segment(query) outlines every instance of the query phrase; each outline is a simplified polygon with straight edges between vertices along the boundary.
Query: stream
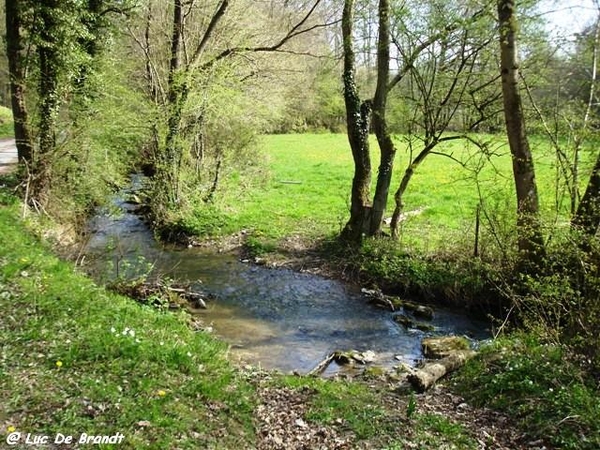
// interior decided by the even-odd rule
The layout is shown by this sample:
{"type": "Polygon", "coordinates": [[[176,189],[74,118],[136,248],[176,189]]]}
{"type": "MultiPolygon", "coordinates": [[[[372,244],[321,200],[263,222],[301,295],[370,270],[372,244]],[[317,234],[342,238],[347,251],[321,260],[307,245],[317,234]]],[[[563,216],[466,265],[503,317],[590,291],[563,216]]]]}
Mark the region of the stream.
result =
{"type": "MultiPolygon", "coordinates": [[[[152,275],[163,275],[175,280],[189,282],[200,291],[214,295],[201,316],[206,325],[213,328],[215,334],[231,345],[230,357],[244,363],[285,372],[296,371],[304,373],[311,369],[330,352],[340,350],[375,351],[377,366],[392,367],[401,361],[413,365],[422,357],[420,341],[427,335],[466,335],[475,342],[489,337],[488,324],[471,319],[462,313],[437,307],[432,323],[436,331],[426,333],[402,327],[394,322],[390,312],[369,304],[358,289],[338,281],[285,269],[268,268],[240,262],[236,255],[199,248],[178,248],[158,243],[147,225],[134,213],[135,207],[124,200],[140,187],[141,178],[133,176],[132,187],[115,198],[110,208],[101,211],[89,222],[90,238],[84,253],[93,275],[105,280],[118,274],[132,277],[151,270],[152,275]]],[[[341,368],[332,363],[325,375],[336,373],[341,368]]]]}

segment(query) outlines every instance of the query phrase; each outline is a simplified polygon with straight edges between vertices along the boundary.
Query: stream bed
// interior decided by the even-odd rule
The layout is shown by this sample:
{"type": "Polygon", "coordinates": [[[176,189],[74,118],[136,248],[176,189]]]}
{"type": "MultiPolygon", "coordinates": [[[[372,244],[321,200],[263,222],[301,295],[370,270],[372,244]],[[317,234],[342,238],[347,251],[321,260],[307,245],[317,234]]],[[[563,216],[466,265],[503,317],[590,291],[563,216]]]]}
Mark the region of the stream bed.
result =
{"type": "MultiPolygon", "coordinates": [[[[475,341],[490,337],[487,323],[473,320],[459,312],[437,308],[431,324],[436,330],[428,333],[405,328],[395,323],[390,312],[371,305],[357,288],[312,274],[300,273],[285,269],[268,268],[241,262],[236,255],[199,248],[178,248],[162,245],[155,240],[151,231],[141,218],[134,213],[135,207],[123,200],[139,187],[140,179],[134,176],[131,190],[125,191],[115,199],[111,208],[99,212],[89,223],[90,237],[84,252],[88,265],[96,276],[108,279],[118,274],[132,277],[147,271],[179,281],[189,282],[199,290],[213,295],[201,317],[206,325],[213,328],[215,334],[231,345],[230,358],[246,363],[285,372],[296,371],[304,373],[311,369],[330,352],[337,350],[373,351],[376,355],[375,364],[390,367],[402,361],[412,365],[422,357],[420,341],[427,335],[465,335],[475,341]]],[[[341,369],[333,364],[325,375],[334,373],[341,369]]]]}

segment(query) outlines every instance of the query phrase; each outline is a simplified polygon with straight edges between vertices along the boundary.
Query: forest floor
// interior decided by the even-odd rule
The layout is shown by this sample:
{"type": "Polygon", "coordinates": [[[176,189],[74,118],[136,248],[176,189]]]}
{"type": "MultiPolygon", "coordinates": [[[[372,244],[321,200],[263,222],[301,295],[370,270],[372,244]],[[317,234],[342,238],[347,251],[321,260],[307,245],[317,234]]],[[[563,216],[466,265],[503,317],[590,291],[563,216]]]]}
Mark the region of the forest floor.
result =
{"type": "Polygon", "coordinates": [[[411,395],[398,395],[391,392],[388,385],[380,380],[364,382],[378,403],[375,411],[370,404],[364,411],[370,430],[359,428],[359,434],[352,430],[347,419],[331,416],[325,423],[307,419],[316,414],[311,410],[317,402],[314,398],[319,392],[309,387],[291,389],[287,387],[274,387],[268,377],[259,381],[257,391],[260,402],[256,410],[257,430],[257,448],[262,449],[449,449],[536,449],[549,448],[542,441],[530,438],[507,416],[486,408],[475,408],[442,383],[425,394],[411,395]]]}

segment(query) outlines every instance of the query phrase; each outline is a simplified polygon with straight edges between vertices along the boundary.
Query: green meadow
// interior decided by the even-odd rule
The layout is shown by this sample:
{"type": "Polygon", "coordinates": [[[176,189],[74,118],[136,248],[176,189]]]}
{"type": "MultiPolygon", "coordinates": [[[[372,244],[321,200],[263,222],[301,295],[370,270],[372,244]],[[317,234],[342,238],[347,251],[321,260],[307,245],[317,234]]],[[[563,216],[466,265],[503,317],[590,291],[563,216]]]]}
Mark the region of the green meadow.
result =
{"type": "MultiPolygon", "coordinates": [[[[258,158],[264,160],[262,169],[248,171],[253,175],[230,173],[222,185],[214,206],[208,208],[204,205],[196,206],[191,216],[184,217],[183,224],[187,230],[197,234],[226,235],[245,229],[258,238],[272,242],[289,235],[310,239],[337,234],[347,221],[353,172],[352,156],[346,136],[342,134],[290,134],[262,136],[258,158]]],[[[465,140],[450,141],[442,144],[418,167],[405,195],[405,212],[415,211],[402,224],[400,246],[425,251],[451,249],[458,243],[473,245],[477,206],[482,205],[482,229],[494,228],[494,234],[510,235],[515,207],[511,162],[508,147],[500,137],[484,135],[474,137],[486,143],[488,153],[484,154],[474,145],[465,140]]],[[[549,222],[558,220],[552,212],[557,201],[562,202],[561,210],[566,211],[569,202],[556,188],[556,171],[554,153],[542,139],[533,139],[532,146],[536,159],[537,175],[544,219],[549,222]]],[[[393,195],[410,160],[411,149],[401,137],[397,137],[397,153],[387,215],[391,216],[394,206],[393,195]]],[[[372,185],[374,189],[379,161],[376,142],[373,137],[371,149],[373,170],[372,185]]],[[[418,141],[413,147],[413,155],[420,150],[418,141]]]]}

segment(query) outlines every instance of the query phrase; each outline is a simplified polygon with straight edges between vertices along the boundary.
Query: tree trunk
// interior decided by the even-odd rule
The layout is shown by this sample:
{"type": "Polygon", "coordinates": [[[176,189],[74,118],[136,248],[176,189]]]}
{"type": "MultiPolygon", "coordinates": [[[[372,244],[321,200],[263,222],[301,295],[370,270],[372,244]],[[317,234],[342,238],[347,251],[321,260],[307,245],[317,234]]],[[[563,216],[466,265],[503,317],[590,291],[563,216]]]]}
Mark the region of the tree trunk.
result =
{"type": "Polygon", "coordinates": [[[507,132],[512,158],[512,162],[517,198],[517,222],[518,244],[521,262],[534,267],[540,267],[545,251],[539,216],[539,203],[535,178],[534,165],[525,129],[524,115],[519,88],[519,69],[516,39],[517,25],[515,0],[498,0],[498,13],[500,33],[501,65],[502,88],[504,104],[504,112],[507,132]]]}
{"type": "Polygon", "coordinates": [[[377,85],[373,103],[373,125],[380,149],[381,156],[376,188],[371,215],[369,232],[370,236],[382,234],[382,225],[386,208],[392,176],[393,166],[396,149],[389,133],[386,118],[386,107],[388,91],[390,56],[390,32],[389,28],[390,16],[390,5],[388,0],[379,0],[379,24],[377,66],[377,85]]]}
{"type": "Polygon", "coordinates": [[[229,4],[229,0],[223,0],[214,14],[202,38],[197,46],[191,59],[184,65],[181,61],[181,49],[183,45],[184,23],[183,0],[173,0],[174,8],[168,83],[169,83],[167,99],[168,105],[168,128],[164,151],[160,151],[156,159],[158,161],[156,177],[159,197],[156,201],[163,206],[173,206],[179,202],[180,188],[180,172],[183,154],[183,148],[180,135],[182,130],[183,118],[190,91],[190,75],[201,56],[217,25],[225,14],[229,4]]]}
{"type": "Polygon", "coordinates": [[[444,358],[436,361],[427,362],[423,367],[408,375],[407,379],[416,390],[421,393],[432,387],[439,379],[463,366],[466,362],[474,356],[475,352],[471,350],[461,350],[455,352],[444,358]]]}
{"type": "Polygon", "coordinates": [[[405,192],[416,170],[438,143],[438,140],[434,140],[427,144],[425,147],[410,164],[406,169],[398,189],[396,192],[394,197],[395,201],[395,209],[393,213],[390,226],[391,228],[392,237],[396,240],[399,236],[399,224],[401,215],[404,207],[403,198],[405,192]]]}
{"type": "MultiPolygon", "coordinates": [[[[572,220],[571,227],[580,230],[586,235],[588,239],[593,238],[596,234],[600,225],[600,156],[599,154],[584,194],[578,207],[575,215],[572,220]]],[[[585,250],[589,249],[588,243],[582,243],[581,247],[585,250]]]]}
{"type": "Polygon", "coordinates": [[[413,175],[417,165],[415,163],[411,163],[409,167],[405,171],[399,187],[394,196],[395,202],[395,208],[392,217],[390,226],[393,239],[398,239],[399,235],[399,227],[400,219],[404,206],[403,198],[404,194],[413,175]]]}
{"type": "Polygon", "coordinates": [[[36,179],[34,192],[34,196],[43,202],[46,192],[49,188],[49,184],[51,176],[51,157],[54,152],[56,143],[55,139],[56,125],[59,107],[59,94],[58,90],[60,59],[59,39],[60,35],[59,25],[56,16],[61,3],[57,0],[47,0],[40,10],[40,19],[42,24],[40,34],[41,42],[38,46],[38,50],[40,69],[39,93],[40,99],[39,154],[34,163],[34,171],[36,179]]]}
{"type": "Polygon", "coordinates": [[[164,149],[160,149],[156,159],[157,163],[156,172],[157,201],[162,206],[170,207],[177,203],[179,194],[178,169],[182,150],[179,141],[183,112],[189,91],[187,83],[185,70],[180,70],[181,64],[180,50],[183,38],[183,0],[174,0],[170,59],[169,63],[167,104],[168,112],[168,127],[164,149]]]}
{"type": "Polygon", "coordinates": [[[25,91],[25,72],[21,53],[22,49],[21,30],[21,13],[22,1],[16,0],[5,0],[6,35],[7,55],[8,59],[12,110],[13,114],[15,138],[18,154],[19,162],[31,165],[33,161],[33,148],[30,130],[28,124],[28,113],[26,108],[25,91]]]}
{"type": "Polygon", "coordinates": [[[346,109],[347,133],[352,152],[354,163],[354,173],[351,196],[350,218],[342,233],[342,238],[352,242],[360,242],[370,214],[369,196],[370,192],[371,166],[369,148],[369,128],[371,108],[370,102],[366,101],[361,103],[355,81],[355,56],[353,46],[353,16],[354,0],[345,0],[342,21],[342,27],[344,58],[343,82],[344,86],[344,97],[346,109]]]}

